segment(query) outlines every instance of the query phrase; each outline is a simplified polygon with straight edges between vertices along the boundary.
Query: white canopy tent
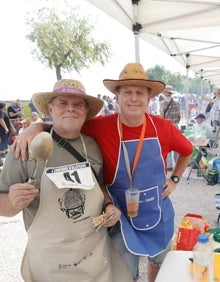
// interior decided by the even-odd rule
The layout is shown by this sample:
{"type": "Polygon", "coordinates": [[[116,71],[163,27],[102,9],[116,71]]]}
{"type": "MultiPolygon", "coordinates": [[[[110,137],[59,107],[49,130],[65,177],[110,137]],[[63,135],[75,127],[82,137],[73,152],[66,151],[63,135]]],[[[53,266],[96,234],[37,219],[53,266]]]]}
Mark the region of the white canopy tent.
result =
{"type": "Polygon", "coordinates": [[[171,31],[160,33],[150,33],[145,35],[145,40],[163,50],[176,59],[179,63],[185,67],[187,71],[190,70],[194,72],[198,76],[210,84],[217,86],[220,86],[220,42],[216,42],[220,34],[220,27],[209,27],[207,28],[202,28],[185,30],[171,31]]]}
{"type": "Polygon", "coordinates": [[[187,0],[183,1],[179,0],[162,1],[154,0],[150,1],[146,0],[86,0],[122,24],[134,33],[135,51],[136,62],[140,62],[139,42],[139,38],[143,39],[162,50],[170,55],[186,68],[187,74],[189,69],[191,70],[201,78],[207,80],[211,85],[220,86],[220,0],[209,1],[203,0],[187,0]]]}

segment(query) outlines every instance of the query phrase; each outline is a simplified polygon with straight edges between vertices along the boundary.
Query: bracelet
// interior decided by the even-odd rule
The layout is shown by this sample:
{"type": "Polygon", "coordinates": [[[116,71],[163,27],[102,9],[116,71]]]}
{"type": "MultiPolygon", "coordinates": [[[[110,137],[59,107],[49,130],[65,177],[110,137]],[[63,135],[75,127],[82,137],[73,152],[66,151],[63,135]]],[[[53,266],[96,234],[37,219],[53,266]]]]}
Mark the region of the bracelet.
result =
{"type": "Polygon", "coordinates": [[[103,207],[103,211],[105,211],[107,207],[107,206],[111,205],[115,205],[114,204],[111,200],[110,202],[107,202],[103,207]]]}

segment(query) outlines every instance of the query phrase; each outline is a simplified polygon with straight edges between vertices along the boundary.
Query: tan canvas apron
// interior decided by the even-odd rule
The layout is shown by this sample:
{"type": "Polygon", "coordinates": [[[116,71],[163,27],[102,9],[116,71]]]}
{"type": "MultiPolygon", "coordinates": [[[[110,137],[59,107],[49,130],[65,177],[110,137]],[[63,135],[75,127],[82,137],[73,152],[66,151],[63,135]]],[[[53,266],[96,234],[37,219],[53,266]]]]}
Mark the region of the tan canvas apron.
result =
{"type": "Polygon", "coordinates": [[[91,282],[127,282],[132,281],[129,272],[122,259],[115,250],[110,239],[107,234],[106,229],[102,227],[97,233],[91,225],[92,217],[99,215],[102,209],[103,199],[103,195],[95,179],[94,178],[95,185],[91,190],[75,189],[58,189],[54,183],[43,173],[41,184],[40,206],[33,222],[27,233],[28,235],[28,241],[22,264],[22,276],[25,282],[82,282],[86,281],[91,282]]]}

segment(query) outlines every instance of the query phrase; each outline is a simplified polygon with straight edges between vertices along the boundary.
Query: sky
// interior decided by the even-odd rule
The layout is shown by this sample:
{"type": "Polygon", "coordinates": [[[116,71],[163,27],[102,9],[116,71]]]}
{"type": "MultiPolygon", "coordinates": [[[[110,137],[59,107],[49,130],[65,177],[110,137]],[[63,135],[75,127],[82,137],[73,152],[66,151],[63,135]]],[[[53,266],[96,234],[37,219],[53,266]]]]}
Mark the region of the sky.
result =
{"type": "MultiPolygon", "coordinates": [[[[1,88],[0,100],[5,101],[18,99],[25,100],[30,100],[33,93],[51,91],[56,80],[55,70],[50,70],[32,57],[30,44],[25,35],[27,31],[25,24],[25,20],[28,10],[37,9],[35,5],[37,1],[38,7],[44,5],[46,0],[42,1],[26,0],[8,0],[1,3],[0,28],[1,39],[0,50],[0,66],[1,88]]],[[[87,94],[94,96],[98,94],[113,96],[103,85],[103,79],[118,79],[119,74],[125,65],[130,62],[135,62],[135,52],[134,37],[132,33],[120,24],[84,0],[72,0],[73,4],[82,6],[81,10],[89,13],[91,18],[97,23],[95,29],[97,36],[97,40],[110,42],[111,48],[113,55],[108,63],[103,66],[97,64],[87,69],[80,72],[80,75],[74,72],[70,73],[63,73],[63,78],[71,78],[80,80],[85,86],[87,94]]],[[[185,74],[185,69],[173,59],[166,54],[147,43],[140,40],[140,61],[145,69],[153,67],[157,64],[163,66],[172,72],[180,72],[185,74]]]]}

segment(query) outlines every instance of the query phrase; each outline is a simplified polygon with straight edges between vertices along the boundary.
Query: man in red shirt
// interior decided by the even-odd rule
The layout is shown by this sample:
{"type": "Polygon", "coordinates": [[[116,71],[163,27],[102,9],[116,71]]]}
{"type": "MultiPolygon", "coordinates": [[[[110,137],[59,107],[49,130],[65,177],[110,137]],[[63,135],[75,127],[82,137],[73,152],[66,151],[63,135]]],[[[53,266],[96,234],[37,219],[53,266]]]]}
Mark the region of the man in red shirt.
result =
{"type": "MultiPolygon", "coordinates": [[[[84,124],[82,131],[96,139],[101,149],[104,160],[104,174],[107,187],[104,191],[105,199],[105,207],[121,210],[121,220],[109,231],[112,239],[129,267],[135,280],[138,276],[138,262],[139,256],[147,256],[149,260],[148,267],[148,282],[154,282],[166,253],[170,250],[174,229],[174,210],[169,196],[174,190],[182,174],[189,163],[193,149],[191,144],[171,122],[160,117],[148,114],[145,111],[151,99],[163,91],[165,85],[162,81],[149,80],[141,64],[137,63],[131,63],[126,65],[120,74],[118,80],[107,79],[103,81],[108,90],[116,95],[116,100],[120,108],[120,112],[112,115],[95,117],[84,124]],[[135,188],[140,191],[139,209],[137,217],[128,217],[127,212],[125,190],[135,188]],[[166,163],[167,154],[172,151],[176,151],[179,155],[171,176],[167,178],[166,163]]],[[[16,146],[17,156],[22,149],[23,158],[26,156],[26,142],[31,140],[38,130],[43,128],[39,125],[37,130],[36,126],[30,128],[19,137],[19,142],[16,146]]]]}

